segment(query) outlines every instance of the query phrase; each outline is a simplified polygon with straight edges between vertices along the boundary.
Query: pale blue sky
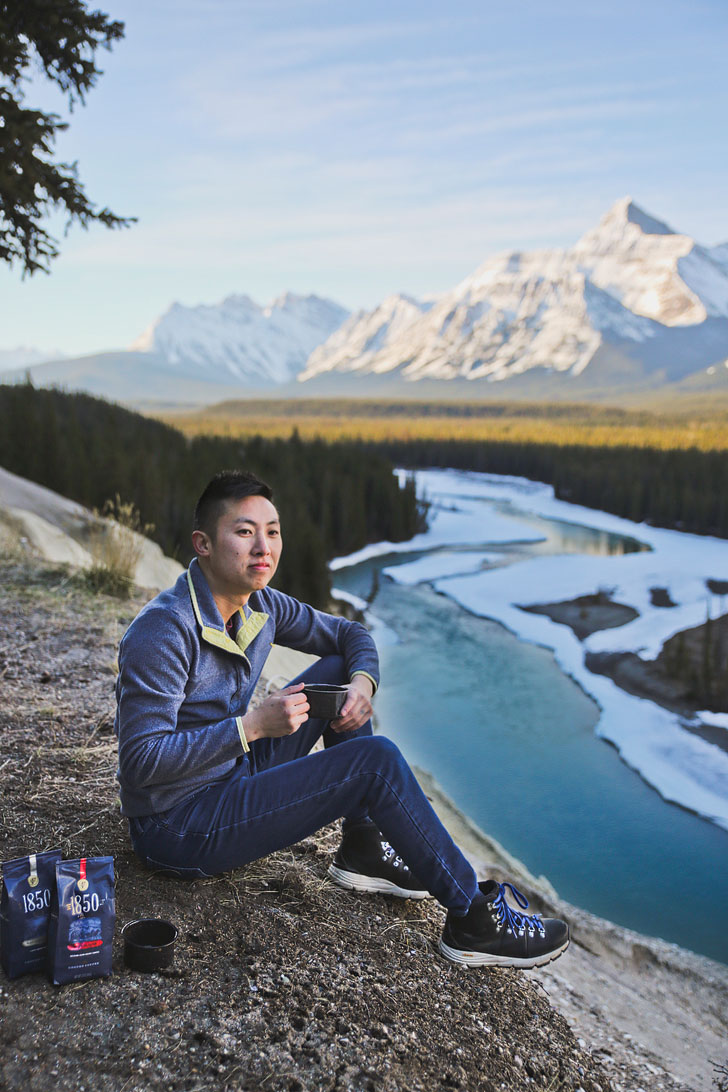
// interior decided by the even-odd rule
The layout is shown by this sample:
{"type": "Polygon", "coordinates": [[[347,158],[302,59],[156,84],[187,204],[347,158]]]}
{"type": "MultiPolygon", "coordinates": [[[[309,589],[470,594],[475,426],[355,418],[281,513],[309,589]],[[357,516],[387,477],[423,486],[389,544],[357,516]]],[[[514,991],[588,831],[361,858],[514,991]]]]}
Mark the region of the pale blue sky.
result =
{"type": "MultiPolygon", "coordinates": [[[[58,144],[62,157],[77,160],[90,198],[140,222],[127,232],[71,229],[51,274],[21,281],[19,272],[0,271],[0,349],[27,345],[79,354],[126,346],[173,301],[214,303],[233,293],[246,293],[262,304],[287,290],[325,295],[353,308],[373,306],[392,291],[424,296],[451,287],[492,254],[505,249],[571,245],[616,199],[628,193],[652,214],[708,245],[728,241],[726,162],[728,7],[724,0],[549,0],[413,2],[294,0],[116,0],[101,7],[126,23],[126,38],[101,59],[105,74],[58,144]]],[[[29,102],[60,105],[40,84],[29,90],[29,102]]]]}

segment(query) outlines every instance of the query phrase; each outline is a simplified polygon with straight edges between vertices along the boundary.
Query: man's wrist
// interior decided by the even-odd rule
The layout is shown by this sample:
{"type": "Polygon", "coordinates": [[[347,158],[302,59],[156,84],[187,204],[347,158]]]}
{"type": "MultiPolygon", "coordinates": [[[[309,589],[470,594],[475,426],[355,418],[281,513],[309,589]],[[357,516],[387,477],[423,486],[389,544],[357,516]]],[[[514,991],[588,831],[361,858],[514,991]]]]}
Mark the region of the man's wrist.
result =
{"type": "Polygon", "coordinates": [[[365,671],[361,670],[353,673],[350,683],[355,685],[369,698],[373,697],[374,693],[376,692],[377,686],[376,680],[365,671]]]}

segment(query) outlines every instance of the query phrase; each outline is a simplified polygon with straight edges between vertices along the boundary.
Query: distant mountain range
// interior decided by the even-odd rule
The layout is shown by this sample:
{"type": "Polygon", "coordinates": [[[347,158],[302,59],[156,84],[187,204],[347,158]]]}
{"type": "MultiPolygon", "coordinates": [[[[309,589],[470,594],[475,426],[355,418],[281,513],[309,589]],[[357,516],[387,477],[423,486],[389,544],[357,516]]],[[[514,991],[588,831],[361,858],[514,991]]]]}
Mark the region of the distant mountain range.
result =
{"type": "Polygon", "coordinates": [[[349,313],[336,303],[313,296],[302,297],[289,293],[263,308],[246,295],[230,296],[217,306],[184,307],[176,302],[131,346],[132,350],[155,353],[176,373],[217,382],[235,381],[251,387],[266,387],[291,381],[302,371],[311,352],[341,326],[349,313]]]}
{"type": "Polygon", "coordinates": [[[23,368],[50,361],[56,361],[63,358],[63,354],[59,351],[43,351],[38,349],[26,347],[19,347],[11,350],[0,350],[0,374],[7,371],[23,368]]]}
{"type": "Polygon", "coordinates": [[[708,250],[640,210],[628,197],[615,203],[599,224],[570,249],[510,252],[493,257],[437,302],[423,305],[405,296],[392,296],[373,311],[357,313],[312,354],[299,380],[303,383],[330,374],[356,375],[363,385],[368,377],[395,376],[413,385],[424,380],[466,380],[474,393],[485,384],[511,387],[528,377],[558,387],[589,384],[652,385],[681,380],[728,358],[728,244],[708,250]]]}
{"type": "Polygon", "coordinates": [[[267,393],[280,396],[351,395],[584,398],[619,391],[671,388],[693,390],[728,387],[728,243],[707,249],[640,209],[630,198],[622,198],[572,248],[503,253],[491,258],[450,292],[424,303],[402,294],[389,297],[375,309],[350,315],[333,301],[287,294],[263,309],[247,296],[232,296],[216,306],[184,307],[176,303],[127,351],[33,366],[14,374],[18,379],[29,369],[36,384],[58,383],[127,402],[202,402],[267,393]]]}

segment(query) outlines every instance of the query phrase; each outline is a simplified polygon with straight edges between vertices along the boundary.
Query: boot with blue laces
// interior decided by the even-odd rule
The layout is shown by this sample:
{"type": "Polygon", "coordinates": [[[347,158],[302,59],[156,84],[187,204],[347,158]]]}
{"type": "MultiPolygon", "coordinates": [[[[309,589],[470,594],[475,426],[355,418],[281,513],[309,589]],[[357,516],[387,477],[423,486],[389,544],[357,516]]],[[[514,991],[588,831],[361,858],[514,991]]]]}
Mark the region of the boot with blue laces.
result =
{"type": "Polygon", "coordinates": [[[422,899],[430,897],[430,893],[414,875],[393,848],[383,837],[373,822],[366,821],[358,824],[345,827],[341,842],[334,859],[328,870],[329,874],[341,887],[364,893],[377,893],[403,898],[422,899]]]}
{"type": "Polygon", "coordinates": [[[542,919],[539,914],[527,915],[520,911],[528,909],[528,901],[513,885],[490,880],[479,884],[479,894],[475,897],[467,914],[463,916],[448,913],[440,945],[440,952],[451,961],[466,966],[506,966],[524,968],[540,966],[558,958],[569,945],[569,925],[558,919],[542,919]],[[514,910],[506,900],[506,888],[510,891],[521,910],[514,910]]]}

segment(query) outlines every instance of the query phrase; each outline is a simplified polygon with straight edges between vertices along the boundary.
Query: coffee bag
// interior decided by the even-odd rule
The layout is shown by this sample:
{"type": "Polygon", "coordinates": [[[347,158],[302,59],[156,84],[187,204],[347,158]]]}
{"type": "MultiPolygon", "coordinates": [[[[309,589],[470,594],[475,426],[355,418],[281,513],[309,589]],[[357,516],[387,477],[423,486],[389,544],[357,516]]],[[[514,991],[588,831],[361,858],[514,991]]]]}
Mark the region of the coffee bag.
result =
{"type": "Polygon", "coordinates": [[[12,859],[2,865],[2,893],[0,897],[0,956],[3,968],[11,979],[45,968],[47,955],[47,943],[52,889],[55,885],[55,864],[62,858],[59,849],[12,859]]]}
{"type": "Polygon", "coordinates": [[[56,985],[87,978],[109,976],[112,972],[112,944],[115,920],[115,894],[113,857],[97,857],[58,862],[55,866],[55,881],[52,892],[50,921],[48,936],[48,975],[56,985]]]}

